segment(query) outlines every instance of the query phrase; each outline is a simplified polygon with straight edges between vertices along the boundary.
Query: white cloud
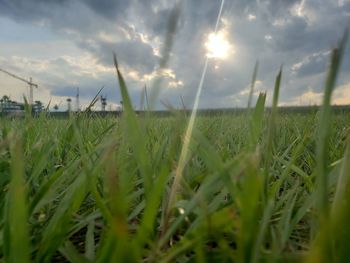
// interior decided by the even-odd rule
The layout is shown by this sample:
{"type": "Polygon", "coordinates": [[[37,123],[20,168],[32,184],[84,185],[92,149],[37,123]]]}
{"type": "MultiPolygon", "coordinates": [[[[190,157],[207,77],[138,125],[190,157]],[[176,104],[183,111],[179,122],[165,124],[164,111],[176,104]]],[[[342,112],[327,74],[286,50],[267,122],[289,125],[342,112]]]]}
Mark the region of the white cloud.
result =
{"type": "Polygon", "coordinates": [[[247,18],[249,22],[250,21],[256,20],[257,16],[256,18],[256,15],[252,14],[248,14],[247,18]]]}
{"type": "Polygon", "coordinates": [[[268,34],[269,35],[265,35],[264,38],[268,43],[270,41],[274,38],[272,36],[268,34]]]}
{"type": "Polygon", "coordinates": [[[306,15],[305,12],[305,0],[301,0],[299,4],[295,5],[294,9],[293,7],[292,10],[292,14],[299,17],[304,17],[306,15]]]}
{"type": "Polygon", "coordinates": [[[184,84],[181,80],[177,81],[169,81],[168,85],[170,89],[171,88],[181,88],[185,85],[184,84]]]}
{"type": "MultiPolygon", "coordinates": [[[[315,105],[321,105],[323,100],[323,92],[317,92],[312,90],[309,86],[307,91],[296,97],[282,104],[286,106],[289,105],[300,105],[304,106],[315,105]]],[[[350,82],[348,83],[340,86],[336,88],[333,94],[332,99],[332,104],[335,105],[350,105],[350,82]]]]}
{"type": "Polygon", "coordinates": [[[309,90],[303,93],[302,95],[298,96],[292,100],[287,103],[287,105],[301,105],[305,106],[314,105],[320,105],[322,101],[323,95],[323,93],[321,92],[315,92],[310,89],[309,90]]]}
{"type": "Polygon", "coordinates": [[[334,95],[332,101],[333,104],[342,105],[350,105],[350,82],[348,83],[343,85],[336,88],[335,92],[334,90],[334,95]]]}

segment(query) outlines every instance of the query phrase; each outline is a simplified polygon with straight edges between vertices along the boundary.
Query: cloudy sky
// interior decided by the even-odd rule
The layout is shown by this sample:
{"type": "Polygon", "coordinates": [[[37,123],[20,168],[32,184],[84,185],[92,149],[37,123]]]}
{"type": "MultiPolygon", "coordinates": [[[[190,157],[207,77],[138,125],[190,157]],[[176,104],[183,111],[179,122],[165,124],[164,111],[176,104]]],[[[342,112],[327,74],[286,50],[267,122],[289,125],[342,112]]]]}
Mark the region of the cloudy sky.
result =
{"type": "MultiPolygon", "coordinates": [[[[169,26],[169,18],[174,12],[174,0],[0,0],[0,67],[28,79],[32,77],[39,87],[34,93],[34,100],[41,100],[45,103],[58,104],[61,110],[65,110],[67,97],[74,98],[78,86],[82,106],[88,103],[101,87],[105,87],[102,94],[107,96],[108,108],[115,109],[121,100],[111,54],[115,52],[135,107],[139,107],[145,84],[151,91],[159,72],[163,75],[158,100],[181,108],[181,96],[187,107],[191,107],[198,85],[205,60],[209,55],[209,64],[200,101],[200,108],[215,108],[243,106],[247,105],[248,89],[256,59],[260,63],[256,87],[258,91],[266,91],[270,98],[275,76],[282,63],[284,71],[279,105],[306,105],[319,103],[331,50],[341,37],[349,21],[350,0],[225,0],[217,34],[213,33],[222,0],[180,0],[180,15],[175,19],[177,27],[172,42],[169,60],[161,72],[158,70],[169,26]]],[[[350,49],[347,47],[334,99],[335,104],[350,104],[350,49]]],[[[0,91],[15,100],[21,100],[23,94],[28,95],[28,86],[0,72],[0,91]]]]}

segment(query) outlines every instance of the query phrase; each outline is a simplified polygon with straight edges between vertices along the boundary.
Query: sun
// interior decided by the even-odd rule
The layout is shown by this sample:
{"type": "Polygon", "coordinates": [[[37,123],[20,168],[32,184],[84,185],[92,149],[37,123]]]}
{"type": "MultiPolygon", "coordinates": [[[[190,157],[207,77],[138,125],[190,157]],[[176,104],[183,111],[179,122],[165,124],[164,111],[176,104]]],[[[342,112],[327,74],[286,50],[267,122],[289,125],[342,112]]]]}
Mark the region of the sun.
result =
{"type": "Polygon", "coordinates": [[[226,59],[233,51],[232,45],[229,42],[226,37],[226,34],[223,32],[219,32],[215,33],[211,33],[209,34],[206,42],[205,41],[205,46],[207,50],[206,56],[209,58],[226,59]]]}

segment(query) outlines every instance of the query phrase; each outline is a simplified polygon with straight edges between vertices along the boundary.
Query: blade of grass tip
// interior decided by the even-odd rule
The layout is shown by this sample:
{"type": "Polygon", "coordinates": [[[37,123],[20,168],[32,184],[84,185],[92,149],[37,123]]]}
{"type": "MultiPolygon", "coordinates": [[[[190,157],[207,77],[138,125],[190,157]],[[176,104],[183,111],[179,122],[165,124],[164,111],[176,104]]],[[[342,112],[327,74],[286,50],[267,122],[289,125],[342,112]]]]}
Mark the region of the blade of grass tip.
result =
{"type": "Polygon", "coordinates": [[[26,96],[23,96],[24,102],[25,115],[26,119],[30,118],[32,114],[31,113],[31,105],[29,104],[27,99],[26,96]]]}
{"type": "Polygon", "coordinates": [[[86,113],[87,112],[91,111],[91,108],[95,105],[99,98],[100,97],[98,97],[104,88],[104,86],[100,88],[100,89],[95,96],[91,101],[87,108],[86,108],[84,112],[86,113]]]}
{"type": "Polygon", "coordinates": [[[184,96],[180,95],[181,105],[182,103],[182,108],[186,113],[187,109],[186,106],[184,102],[183,97],[184,96]]]}
{"type": "Polygon", "coordinates": [[[116,69],[121,93],[123,100],[125,119],[127,123],[127,126],[129,137],[131,144],[135,151],[135,157],[142,175],[143,175],[145,186],[146,192],[146,196],[151,187],[151,180],[152,175],[149,157],[149,155],[147,152],[146,144],[147,138],[144,137],[148,134],[142,134],[140,126],[135,113],[132,107],[132,104],[128,93],[126,84],[122,75],[119,69],[117,58],[115,53],[113,53],[114,64],[116,69]]]}
{"type": "Polygon", "coordinates": [[[13,142],[10,147],[11,155],[11,179],[10,186],[7,198],[6,215],[4,224],[5,226],[5,234],[4,243],[5,249],[4,254],[6,262],[14,262],[24,263],[30,261],[30,249],[29,247],[30,243],[27,218],[26,191],[24,176],[25,173],[23,153],[21,139],[13,137],[11,141],[13,142]]]}
{"type": "Polygon", "coordinates": [[[256,149],[261,131],[262,131],[263,123],[264,111],[266,99],[266,93],[260,93],[253,113],[251,118],[250,125],[250,133],[249,131],[250,136],[250,140],[249,145],[250,151],[254,151],[256,149]]]}
{"type": "Polygon", "coordinates": [[[248,101],[248,111],[249,111],[251,107],[252,99],[254,92],[254,91],[256,80],[259,65],[259,61],[257,60],[255,64],[253,74],[251,83],[249,96],[248,101]]]}
{"type": "Polygon", "coordinates": [[[51,99],[50,99],[44,111],[45,113],[49,112],[49,110],[51,103],[51,99]]]}
{"type": "MultiPolygon", "coordinates": [[[[171,187],[167,206],[166,207],[165,220],[164,229],[166,229],[170,218],[172,208],[175,202],[176,193],[183,175],[183,170],[184,170],[189,151],[189,147],[192,134],[197,113],[199,102],[200,95],[202,90],[204,81],[206,74],[209,61],[208,55],[206,58],[201,77],[197,90],[193,108],[187,128],[185,133],[184,140],[181,151],[178,164],[175,171],[175,175],[173,183],[171,187]]],[[[222,0],[214,32],[216,32],[220,21],[223,8],[225,0],[222,0]]]]}
{"type": "Polygon", "coordinates": [[[276,78],[275,83],[272,106],[269,121],[267,137],[265,152],[265,159],[264,180],[264,192],[263,190],[265,201],[267,201],[268,195],[269,172],[269,171],[272,159],[273,151],[273,141],[275,129],[275,122],[277,111],[277,107],[280,87],[282,75],[282,65],[276,78]]]}

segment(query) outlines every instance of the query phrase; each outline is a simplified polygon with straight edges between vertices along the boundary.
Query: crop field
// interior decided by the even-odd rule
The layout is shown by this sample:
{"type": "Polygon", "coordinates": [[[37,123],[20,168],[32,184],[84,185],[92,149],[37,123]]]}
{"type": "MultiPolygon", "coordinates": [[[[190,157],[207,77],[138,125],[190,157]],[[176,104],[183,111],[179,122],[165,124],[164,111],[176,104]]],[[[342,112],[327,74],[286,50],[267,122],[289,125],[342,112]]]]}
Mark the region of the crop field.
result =
{"type": "Polygon", "coordinates": [[[333,113],[330,101],[343,48],[334,49],[325,88],[323,105],[319,110],[305,113],[279,113],[277,106],[282,71],[277,75],[272,108],[265,109],[266,94],[261,93],[255,106],[237,114],[218,114],[214,116],[188,116],[181,111],[173,111],[171,116],[161,118],[148,113],[143,116],[136,115],[132,108],[121,72],[116,68],[125,109],[119,118],[93,116],[82,113],[66,119],[54,119],[43,114],[36,119],[28,113],[23,119],[0,119],[0,259],[9,262],[302,262],[345,262],[350,256],[350,207],[349,184],[350,176],[349,111],[333,113]]]}

